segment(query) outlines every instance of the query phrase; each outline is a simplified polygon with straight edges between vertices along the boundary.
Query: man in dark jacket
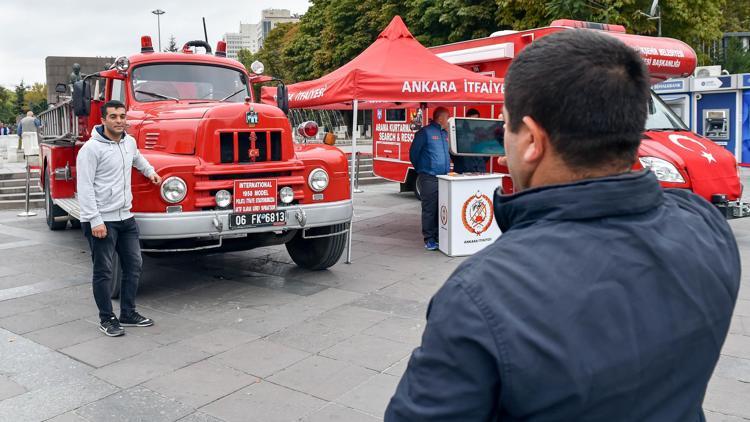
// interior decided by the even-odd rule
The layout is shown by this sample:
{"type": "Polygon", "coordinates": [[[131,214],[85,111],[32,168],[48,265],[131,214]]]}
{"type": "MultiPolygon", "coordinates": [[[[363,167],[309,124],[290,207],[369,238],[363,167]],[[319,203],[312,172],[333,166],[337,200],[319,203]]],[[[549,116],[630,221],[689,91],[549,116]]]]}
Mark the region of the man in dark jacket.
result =
{"type": "Polygon", "coordinates": [[[446,108],[438,107],[433,114],[433,121],[428,125],[422,128],[416,133],[410,149],[410,160],[418,176],[417,180],[422,206],[422,230],[426,250],[438,250],[438,180],[436,176],[448,174],[450,167],[450,159],[447,130],[448,126],[449,113],[446,108]]]}
{"type": "Polygon", "coordinates": [[[649,79],[643,62],[634,50],[610,36],[583,29],[552,34],[530,44],[514,61],[506,77],[505,107],[507,163],[518,193],[507,196],[495,194],[495,216],[504,233],[499,240],[462,263],[431,300],[421,346],[415,350],[385,416],[385,421],[485,421],[489,420],[564,421],[702,421],[702,400],[728,330],[739,285],[740,263],[737,245],[728,224],[711,204],[685,190],[663,190],[649,170],[631,172],[646,119],[649,79]]]}

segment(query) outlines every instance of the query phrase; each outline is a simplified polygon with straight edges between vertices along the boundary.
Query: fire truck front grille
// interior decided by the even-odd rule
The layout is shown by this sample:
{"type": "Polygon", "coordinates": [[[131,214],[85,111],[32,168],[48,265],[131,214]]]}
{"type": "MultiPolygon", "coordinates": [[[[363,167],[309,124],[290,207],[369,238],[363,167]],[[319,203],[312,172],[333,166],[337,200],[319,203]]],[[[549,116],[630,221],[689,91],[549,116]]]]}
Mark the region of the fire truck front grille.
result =
{"type": "Polygon", "coordinates": [[[282,157],[282,137],[280,131],[238,131],[234,132],[222,132],[219,134],[220,156],[220,160],[221,164],[262,162],[275,161],[281,161],[282,157]]]}

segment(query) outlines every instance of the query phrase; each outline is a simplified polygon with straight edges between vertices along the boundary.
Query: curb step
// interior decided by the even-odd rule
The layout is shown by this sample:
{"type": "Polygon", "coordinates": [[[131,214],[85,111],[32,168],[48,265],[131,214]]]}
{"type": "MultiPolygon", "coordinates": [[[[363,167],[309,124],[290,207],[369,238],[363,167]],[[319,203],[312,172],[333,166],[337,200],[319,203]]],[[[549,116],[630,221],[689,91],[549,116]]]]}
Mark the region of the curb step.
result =
{"type": "MultiPolygon", "coordinates": [[[[25,199],[23,200],[12,200],[0,201],[0,210],[21,210],[25,209],[25,199]]],[[[44,199],[31,199],[29,203],[30,209],[35,209],[38,214],[44,216],[44,199]]]]}

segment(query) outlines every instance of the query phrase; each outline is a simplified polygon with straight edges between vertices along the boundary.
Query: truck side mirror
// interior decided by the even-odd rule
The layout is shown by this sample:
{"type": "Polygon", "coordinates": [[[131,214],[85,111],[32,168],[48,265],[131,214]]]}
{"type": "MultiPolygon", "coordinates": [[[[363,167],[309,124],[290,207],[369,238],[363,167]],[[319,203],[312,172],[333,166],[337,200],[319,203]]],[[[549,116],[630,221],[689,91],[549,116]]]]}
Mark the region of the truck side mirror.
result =
{"type": "Polygon", "coordinates": [[[89,80],[82,80],[74,83],[73,84],[72,103],[76,116],[87,116],[90,114],[91,98],[91,90],[89,80]]]}
{"type": "Polygon", "coordinates": [[[283,114],[288,114],[289,110],[288,91],[287,87],[283,84],[277,85],[277,91],[276,95],[277,101],[277,106],[285,113],[283,114]]]}

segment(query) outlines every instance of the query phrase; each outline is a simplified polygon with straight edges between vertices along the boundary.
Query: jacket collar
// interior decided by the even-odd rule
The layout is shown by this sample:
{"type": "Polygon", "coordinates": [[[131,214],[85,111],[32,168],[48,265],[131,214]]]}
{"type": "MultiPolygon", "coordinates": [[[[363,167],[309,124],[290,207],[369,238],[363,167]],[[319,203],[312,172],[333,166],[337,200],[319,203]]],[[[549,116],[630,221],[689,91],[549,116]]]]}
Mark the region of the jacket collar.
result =
{"type": "Polygon", "coordinates": [[[580,220],[643,213],[661,205],[664,200],[662,189],[653,173],[648,170],[644,170],[608,177],[582,180],[570,184],[546,186],[527,190],[513,195],[501,195],[498,188],[494,196],[494,209],[499,227],[503,231],[540,220],[580,220]]]}
{"type": "MultiPolygon", "coordinates": [[[[99,136],[94,136],[95,139],[101,142],[110,143],[115,143],[114,141],[107,137],[104,131],[104,126],[102,125],[98,125],[94,127],[95,131],[99,136]]],[[[121,138],[121,140],[125,139],[126,135],[128,135],[124,131],[121,138]]]]}

